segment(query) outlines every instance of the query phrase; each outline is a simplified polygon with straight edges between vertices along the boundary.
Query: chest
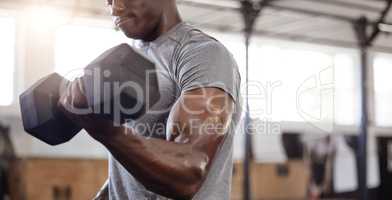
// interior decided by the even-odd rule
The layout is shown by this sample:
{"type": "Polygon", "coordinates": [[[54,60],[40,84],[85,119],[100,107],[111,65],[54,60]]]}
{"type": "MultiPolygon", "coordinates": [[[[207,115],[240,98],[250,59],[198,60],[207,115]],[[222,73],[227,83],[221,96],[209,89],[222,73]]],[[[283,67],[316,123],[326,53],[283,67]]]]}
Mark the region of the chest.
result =
{"type": "Polygon", "coordinates": [[[178,86],[178,79],[177,81],[174,74],[175,72],[175,66],[173,66],[172,58],[170,49],[162,50],[157,49],[153,48],[144,48],[140,51],[148,58],[154,62],[156,69],[155,73],[156,73],[159,86],[160,98],[156,104],[152,105],[148,108],[148,112],[141,118],[134,122],[130,124],[133,128],[137,130],[137,133],[147,137],[161,138],[164,139],[168,136],[166,134],[167,124],[167,120],[173,106],[179,97],[181,92],[178,86]]]}

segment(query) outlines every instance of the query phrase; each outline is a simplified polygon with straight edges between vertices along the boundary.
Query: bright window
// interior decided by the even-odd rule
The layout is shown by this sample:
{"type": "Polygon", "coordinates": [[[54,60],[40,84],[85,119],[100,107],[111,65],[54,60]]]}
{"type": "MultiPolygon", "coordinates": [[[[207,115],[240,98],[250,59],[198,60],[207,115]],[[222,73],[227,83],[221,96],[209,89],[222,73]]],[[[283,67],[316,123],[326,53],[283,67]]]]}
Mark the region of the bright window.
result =
{"type": "Polygon", "coordinates": [[[16,33],[15,28],[15,19],[8,17],[0,17],[0,31],[1,35],[0,40],[0,53],[1,57],[0,62],[0,89],[1,93],[0,100],[0,106],[8,106],[12,104],[14,97],[14,81],[15,59],[15,37],[16,33]]]}
{"type": "Polygon", "coordinates": [[[374,73],[375,95],[375,113],[376,121],[377,125],[384,126],[392,126],[392,83],[391,79],[392,69],[392,56],[378,54],[375,58],[374,63],[374,73]]]}
{"type": "Polygon", "coordinates": [[[334,74],[335,78],[334,81],[335,89],[334,102],[335,122],[338,124],[348,125],[359,124],[359,101],[358,94],[359,96],[358,81],[358,69],[355,61],[357,57],[352,54],[346,54],[338,54],[334,56],[334,74]]]}
{"type": "Polygon", "coordinates": [[[58,29],[56,36],[55,59],[55,71],[69,79],[72,79],[80,75],[82,69],[102,53],[106,50],[110,48],[125,42],[130,42],[122,33],[109,28],[95,26],[75,25],[68,25],[58,29]]]}
{"type": "Polygon", "coordinates": [[[256,98],[250,100],[250,104],[258,118],[266,118],[273,121],[301,121],[323,123],[354,124],[356,119],[355,108],[356,103],[354,84],[355,84],[354,59],[350,54],[334,54],[316,50],[304,50],[295,48],[274,46],[255,46],[252,52],[252,56],[250,74],[250,79],[256,82],[263,91],[258,95],[263,99],[264,105],[256,98]]]}
{"type": "MultiPolygon", "coordinates": [[[[264,122],[294,121],[301,122],[310,122],[349,125],[356,124],[358,117],[358,104],[357,93],[355,85],[356,81],[355,64],[355,54],[346,50],[335,49],[326,51],[324,47],[301,48],[300,44],[296,45],[290,45],[286,43],[266,43],[258,41],[253,41],[250,48],[249,89],[249,95],[250,111],[253,118],[257,118],[264,122]]],[[[238,35],[213,34],[230,50],[238,62],[242,76],[243,85],[242,90],[242,95],[245,95],[245,51],[242,37],[238,35]]]]}

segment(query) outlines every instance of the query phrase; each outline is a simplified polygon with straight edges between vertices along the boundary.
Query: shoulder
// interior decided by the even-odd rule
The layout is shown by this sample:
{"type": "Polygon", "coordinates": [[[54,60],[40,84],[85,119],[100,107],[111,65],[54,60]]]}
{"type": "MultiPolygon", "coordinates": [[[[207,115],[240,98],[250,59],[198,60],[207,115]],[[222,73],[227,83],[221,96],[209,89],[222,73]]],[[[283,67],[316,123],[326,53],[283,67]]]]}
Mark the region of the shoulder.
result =
{"type": "Polygon", "coordinates": [[[192,25],[188,24],[184,24],[184,30],[181,37],[177,38],[178,47],[177,52],[182,54],[187,53],[197,54],[198,53],[213,53],[211,56],[219,54],[222,56],[231,56],[231,54],[228,50],[220,41],[196,27],[192,25]]]}

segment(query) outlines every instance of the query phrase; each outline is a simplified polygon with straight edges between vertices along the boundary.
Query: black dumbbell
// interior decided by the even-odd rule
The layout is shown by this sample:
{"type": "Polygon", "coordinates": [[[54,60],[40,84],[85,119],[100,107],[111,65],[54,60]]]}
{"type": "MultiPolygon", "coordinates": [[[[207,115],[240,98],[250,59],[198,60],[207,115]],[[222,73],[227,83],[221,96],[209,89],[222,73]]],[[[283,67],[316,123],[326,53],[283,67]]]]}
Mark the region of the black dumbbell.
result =
{"type": "MultiPolygon", "coordinates": [[[[106,51],[85,68],[85,73],[82,78],[85,93],[89,107],[89,111],[114,120],[118,124],[124,123],[128,119],[133,120],[138,118],[146,113],[149,107],[155,104],[160,98],[158,83],[155,71],[155,65],[126,44],[122,44],[106,51]],[[119,106],[124,109],[118,109],[119,106]]],[[[40,80],[22,94],[20,96],[20,103],[23,125],[26,132],[50,145],[56,145],[64,143],[73,138],[81,129],[65,117],[58,107],[58,101],[63,91],[70,82],[59,75],[55,73],[40,80]]]]}
{"type": "Polygon", "coordinates": [[[60,144],[69,140],[77,134],[81,129],[68,120],[58,108],[58,102],[60,95],[61,87],[65,87],[70,83],[56,73],[55,73],[43,78],[37,82],[22,94],[20,96],[20,106],[23,124],[25,131],[35,137],[49,144],[54,145],[60,144]]]}
{"type": "Polygon", "coordinates": [[[88,103],[94,113],[99,113],[104,117],[114,120],[115,124],[124,123],[125,119],[136,119],[145,114],[149,108],[159,100],[160,96],[159,92],[155,66],[152,62],[134,50],[129,45],[123,44],[111,49],[110,49],[89,64],[85,69],[84,75],[82,78],[88,103]]]}

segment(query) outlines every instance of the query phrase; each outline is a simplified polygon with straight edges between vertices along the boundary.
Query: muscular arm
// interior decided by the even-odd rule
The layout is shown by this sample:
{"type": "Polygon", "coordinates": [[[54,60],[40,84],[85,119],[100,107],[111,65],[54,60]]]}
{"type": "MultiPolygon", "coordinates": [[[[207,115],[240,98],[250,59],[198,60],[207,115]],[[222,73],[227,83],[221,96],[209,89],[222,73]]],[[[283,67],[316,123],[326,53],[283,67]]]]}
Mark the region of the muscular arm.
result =
{"type": "Polygon", "coordinates": [[[118,161],[139,181],[147,188],[152,191],[172,198],[181,199],[190,199],[199,189],[208,172],[212,160],[224,138],[226,131],[231,119],[232,107],[231,99],[222,91],[218,89],[209,88],[196,90],[183,94],[174,107],[170,116],[168,124],[171,136],[169,141],[158,139],[147,139],[136,134],[130,129],[123,128],[113,137],[108,137],[101,141],[118,161]]]}
{"type": "Polygon", "coordinates": [[[211,88],[204,88],[184,93],[175,105],[170,115],[168,123],[171,136],[169,141],[158,139],[147,139],[136,134],[130,129],[124,128],[118,129],[119,133],[113,134],[114,138],[109,136],[101,141],[118,161],[137,179],[147,188],[152,191],[172,198],[181,199],[190,199],[199,189],[207,173],[213,158],[224,138],[226,131],[231,119],[232,109],[232,102],[229,96],[219,89],[211,88]]]}
{"type": "Polygon", "coordinates": [[[171,137],[166,140],[141,137],[131,129],[123,127],[111,128],[102,131],[102,133],[95,135],[97,130],[87,128],[81,124],[93,137],[103,144],[120,163],[140,182],[148,189],[153,192],[175,199],[191,199],[197,192],[200,188],[209,170],[212,161],[224,138],[231,120],[233,109],[233,102],[230,96],[222,90],[215,88],[202,88],[183,93],[174,106],[168,120],[168,130],[171,137]]]}

